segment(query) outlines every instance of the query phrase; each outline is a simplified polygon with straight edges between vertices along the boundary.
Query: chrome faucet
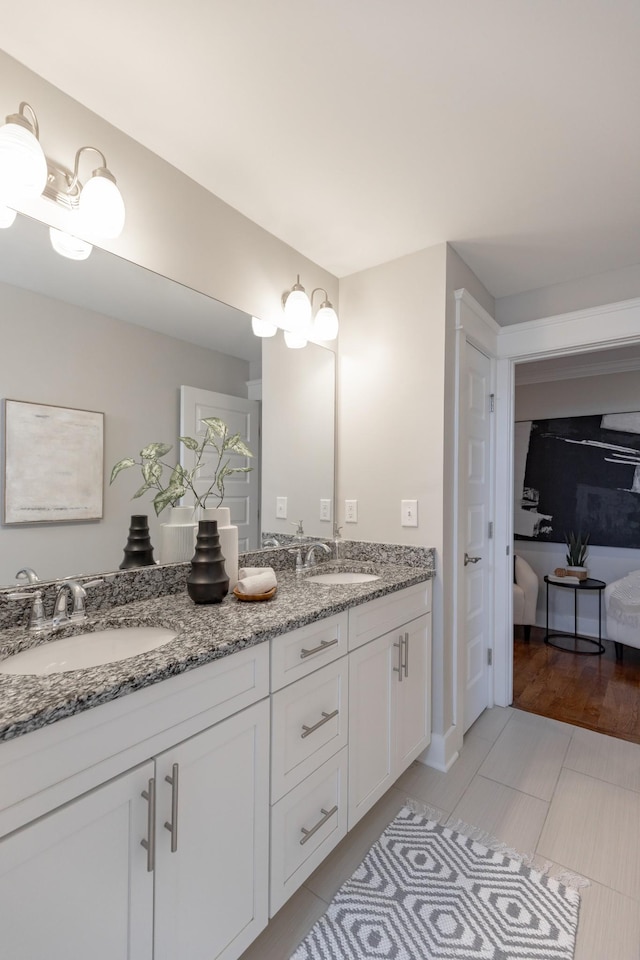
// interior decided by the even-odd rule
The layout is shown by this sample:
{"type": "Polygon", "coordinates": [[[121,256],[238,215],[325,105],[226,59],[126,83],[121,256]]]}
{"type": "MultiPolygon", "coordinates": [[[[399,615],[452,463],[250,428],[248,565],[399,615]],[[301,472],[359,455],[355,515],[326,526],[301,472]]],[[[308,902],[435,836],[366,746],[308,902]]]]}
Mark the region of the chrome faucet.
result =
{"type": "Polygon", "coordinates": [[[280,547],[280,544],[276,537],[268,537],[263,540],[262,545],[263,548],[270,547],[276,547],[276,548],[280,547]]]}
{"type": "Polygon", "coordinates": [[[72,623],[87,619],[85,604],[87,589],[104,583],[104,579],[99,579],[80,584],[76,579],[70,579],[60,582],[57,589],[52,622],[54,628],[68,621],[72,623]],[[68,613],[68,597],[72,598],[72,607],[71,614],[68,613]]]}
{"type": "Polygon", "coordinates": [[[39,582],[39,578],[36,573],[33,569],[29,567],[21,568],[15,575],[15,580],[20,581],[26,580],[28,584],[33,584],[39,582]]]}
{"type": "Polygon", "coordinates": [[[332,554],[330,549],[324,542],[319,541],[309,544],[306,548],[306,555],[303,560],[302,552],[305,548],[301,547],[288,549],[288,553],[296,555],[296,572],[299,573],[303,571],[314,567],[316,563],[315,554],[315,549],[321,549],[327,554],[332,554]]]}

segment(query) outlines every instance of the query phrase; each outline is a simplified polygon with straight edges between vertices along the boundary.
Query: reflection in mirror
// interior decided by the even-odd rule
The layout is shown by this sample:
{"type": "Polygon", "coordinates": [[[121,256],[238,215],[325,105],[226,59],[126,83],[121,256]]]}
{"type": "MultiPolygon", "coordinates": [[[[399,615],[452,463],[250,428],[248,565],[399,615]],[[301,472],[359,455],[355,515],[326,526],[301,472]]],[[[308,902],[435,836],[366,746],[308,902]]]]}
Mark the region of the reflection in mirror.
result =
{"type": "MultiPolygon", "coordinates": [[[[19,215],[12,229],[0,231],[0,397],[103,412],[105,416],[105,485],[104,518],[100,521],[0,526],[0,584],[15,584],[15,571],[32,566],[42,580],[115,570],[121,562],[131,514],[148,513],[153,544],[159,542],[159,525],[166,517],[156,518],[150,493],[133,501],[140,477],[120,477],[112,487],[107,484],[112,465],[125,456],[136,456],[143,446],[155,440],[174,444],[166,462],[176,463],[181,384],[237,397],[254,396],[262,378],[261,341],[251,333],[250,318],[239,311],[95,247],[89,260],[78,262],[63,259],[50,248],[46,226],[19,215]]],[[[304,353],[305,369],[315,355],[321,368],[331,365],[333,383],[334,354],[311,343],[305,351],[288,351],[282,362],[294,365],[293,372],[278,366],[278,382],[261,384],[268,396],[263,408],[272,422],[288,424],[293,410],[314,423],[320,410],[333,431],[333,387],[313,409],[296,401],[296,389],[309,383],[312,372],[299,379],[294,367],[304,353]]],[[[284,480],[271,481],[262,468],[265,456],[287,475],[290,464],[297,484],[304,484],[304,465],[308,464],[310,477],[317,473],[318,426],[311,432],[299,434],[272,457],[266,441],[261,452],[257,436],[251,445],[264,491],[276,489],[284,480]],[[310,443],[308,450],[301,447],[303,435],[310,443]]],[[[318,501],[308,519],[310,534],[328,537],[331,524],[319,524],[318,501]]],[[[322,449],[321,463],[330,462],[329,497],[333,497],[333,438],[330,455],[322,449]]],[[[287,480],[287,494],[295,503],[298,490],[287,480]]],[[[64,460],[64,449],[55,453],[64,460]]]]}

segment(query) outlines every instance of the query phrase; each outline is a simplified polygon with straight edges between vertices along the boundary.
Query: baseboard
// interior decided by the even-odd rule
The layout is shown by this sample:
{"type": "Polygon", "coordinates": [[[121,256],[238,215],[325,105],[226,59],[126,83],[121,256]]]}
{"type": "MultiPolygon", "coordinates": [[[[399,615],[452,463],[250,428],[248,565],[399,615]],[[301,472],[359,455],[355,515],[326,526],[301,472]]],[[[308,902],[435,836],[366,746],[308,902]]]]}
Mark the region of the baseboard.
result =
{"type": "Polygon", "coordinates": [[[445,773],[449,770],[459,757],[458,729],[454,724],[445,734],[432,734],[430,746],[416,759],[421,763],[445,773]]]}

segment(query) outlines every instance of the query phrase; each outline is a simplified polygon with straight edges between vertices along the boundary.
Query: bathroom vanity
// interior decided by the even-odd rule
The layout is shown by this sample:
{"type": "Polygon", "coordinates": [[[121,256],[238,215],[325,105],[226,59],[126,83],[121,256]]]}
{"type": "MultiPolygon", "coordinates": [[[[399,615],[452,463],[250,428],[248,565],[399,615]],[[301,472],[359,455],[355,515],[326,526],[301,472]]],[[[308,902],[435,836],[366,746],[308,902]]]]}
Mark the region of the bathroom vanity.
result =
{"type": "Polygon", "coordinates": [[[110,622],[157,623],[176,628],[177,638],[149,653],[105,667],[48,676],[0,677],[0,922],[4,953],[13,960],[64,960],[91,957],[95,960],[238,959],[272,916],[430,741],[431,568],[383,564],[374,566],[378,581],[342,586],[313,585],[291,572],[278,572],[279,594],[269,603],[241,603],[229,596],[220,606],[197,608],[182,594],[134,602],[107,612],[110,622]]]}

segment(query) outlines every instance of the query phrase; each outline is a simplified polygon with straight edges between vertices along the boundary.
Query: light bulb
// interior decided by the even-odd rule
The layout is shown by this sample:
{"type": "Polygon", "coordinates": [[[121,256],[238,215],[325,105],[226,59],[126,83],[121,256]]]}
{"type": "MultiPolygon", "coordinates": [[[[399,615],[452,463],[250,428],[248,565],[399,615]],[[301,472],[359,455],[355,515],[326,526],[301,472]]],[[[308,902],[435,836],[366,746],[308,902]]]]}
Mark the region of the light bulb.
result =
{"type": "Polygon", "coordinates": [[[7,123],[0,128],[0,199],[5,205],[18,206],[23,202],[38,197],[44,189],[47,178],[47,162],[41,146],[27,121],[20,114],[7,118],[7,123]]]}
{"type": "Polygon", "coordinates": [[[309,326],[311,319],[311,303],[303,287],[299,284],[299,275],[296,283],[286,297],[284,304],[284,312],[287,328],[293,332],[300,334],[309,326]]]}
{"type": "Polygon", "coordinates": [[[274,336],[276,333],[278,328],[276,324],[261,319],[253,316],[251,321],[252,325],[252,330],[255,336],[262,338],[266,338],[274,336]]]}
{"type": "Polygon", "coordinates": [[[92,245],[89,243],[63,231],[50,227],[49,229],[50,239],[53,249],[61,255],[67,258],[80,261],[88,258],[92,251],[92,245]]]}
{"type": "Polygon", "coordinates": [[[122,196],[111,173],[105,167],[95,170],[91,178],[82,188],[79,203],[79,213],[82,218],[84,231],[103,238],[114,238],[120,235],[124,226],[125,216],[125,208],[122,196]]]}
{"type": "Polygon", "coordinates": [[[16,211],[6,206],[0,205],[0,229],[8,228],[11,227],[15,220],[17,215],[16,211]]]}
{"type": "Polygon", "coordinates": [[[313,326],[313,333],[316,338],[324,341],[328,341],[336,339],[339,327],[338,318],[334,309],[328,301],[324,302],[319,309],[314,319],[313,326]]]}
{"type": "Polygon", "coordinates": [[[300,349],[306,347],[308,341],[306,337],[286,330],[284,332],[284,339],[287,347],[294,349],[300,349]]]}

